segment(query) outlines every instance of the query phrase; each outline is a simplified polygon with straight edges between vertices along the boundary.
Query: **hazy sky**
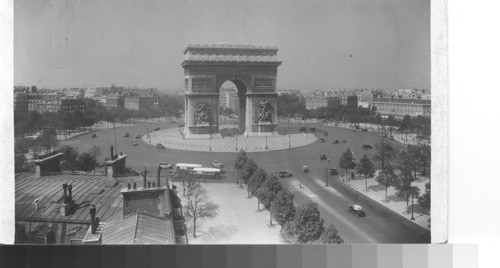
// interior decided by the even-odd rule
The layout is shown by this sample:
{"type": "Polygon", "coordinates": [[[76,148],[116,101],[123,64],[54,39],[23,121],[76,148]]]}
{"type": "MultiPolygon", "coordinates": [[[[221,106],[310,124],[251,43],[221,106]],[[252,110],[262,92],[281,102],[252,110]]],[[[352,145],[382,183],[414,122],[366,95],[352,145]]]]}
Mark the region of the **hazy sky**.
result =
{"type": "Polygon", "coordinates": [[[242,0],[219,0],[215,1],[181,0],[15,0],[14,5],[14,85],[37,85],[41,87],[54,87],[109,86],[113,83],[124,86],[157,87],[161,89],[182,89],[184,85],[182,63],[184,47],[191,43],[237,43],[261,45],[277,45],[279,49],[278,56],[284,62],[278,69],[278,88],[430,88],[430,0],[312,0],[304,1],[276,0],[270,1],[242,0]]]}

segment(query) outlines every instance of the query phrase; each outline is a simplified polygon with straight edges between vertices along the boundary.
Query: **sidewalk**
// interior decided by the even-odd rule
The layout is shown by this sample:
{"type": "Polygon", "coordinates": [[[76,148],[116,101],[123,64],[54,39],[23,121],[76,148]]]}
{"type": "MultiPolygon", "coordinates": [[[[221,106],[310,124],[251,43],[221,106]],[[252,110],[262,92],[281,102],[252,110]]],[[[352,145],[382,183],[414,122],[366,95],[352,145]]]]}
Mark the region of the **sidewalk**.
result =
{"type": "MultiPolygon", "coordinates": [[[[193,238],[193,232],[192,221],[188,220],[186,224],[188,228],[188,236],[189,244],[283,244],[279,236],[279,233],[281,228],[277,222],[273,221],[274,227],[269,229],[269,212],[261,206],[261,210],[257,212],[257,199],[254,197],[248,199],[246,189],[238,187],[235,183],[201,183],[201,186],[207,190],[208,199],[212,201],[219,206],[218,211],[218,215],[212,220],[208,219],[202,222],[197,222],[197,237],[193,238]]],[[[188,199],[182,195],[182,183],[176,183],[178,191],[185,211],[188,199]]]]}
{"type": "MultiPolygon", "coordinates": [[[[388,208],[411,221],[411,197],[409,201],[409,207],[406,206],[406,198],[396,197],[396,189],[393,187],[389,187],[387,193],[387,201],[385,201],[385,187],[381,185],[374,179],[377,175],[375,177],[367,179],[367,183],[368,189],[365,188],[365,179],[360,176],[356,176],[354,180],[344,182],[344,184],[356,190],[365,196],[388,208]]],[[[414,201],[414,222],[419,225],[428,230],[430,230],[430,211],[427,209],[421,208],[416,198],[414,201]]],[[[425,184],[429,182],[429,178],[420,176],[416,181],[412,183],[412,186],[416,186],[420,188],[420,194],[425,193],[425,184]]]]}

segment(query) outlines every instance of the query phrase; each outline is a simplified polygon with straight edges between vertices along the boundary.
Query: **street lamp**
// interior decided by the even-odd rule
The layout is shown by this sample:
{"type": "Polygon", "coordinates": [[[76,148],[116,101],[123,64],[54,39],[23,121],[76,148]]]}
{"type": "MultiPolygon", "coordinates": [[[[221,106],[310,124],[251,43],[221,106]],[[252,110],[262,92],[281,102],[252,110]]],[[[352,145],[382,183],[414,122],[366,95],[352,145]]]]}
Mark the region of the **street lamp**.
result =
{"type": "Polygon", "coordinates": [[[238,137],[236,134],[236,141],[235,150],[238,151],[237,149],[239,149],[237,147],[238,137]]]}
{"type": "Polygon", "coordinates": [[[328,182],[328,168],[326,168],[325,177],[325,186],[328,187],[329,187],[328,182]]]}
{"type": "Polygon", "coordinates": [[[210,135],[209,140],[210,142],[209,147],[209,151],[211,151],[211,135],[209,134],[210,135]]]}
{"type": "Polygon", "coordinates": [[[268,149],[268,145],[267,140],[268,137],[266,135],[266,144],[265,149],[267,150],[268,149]]]}
{"type": "Polygon", "coordinates": [[[291,134],[289,134],[289,148],[291,148],[291,134]]]}

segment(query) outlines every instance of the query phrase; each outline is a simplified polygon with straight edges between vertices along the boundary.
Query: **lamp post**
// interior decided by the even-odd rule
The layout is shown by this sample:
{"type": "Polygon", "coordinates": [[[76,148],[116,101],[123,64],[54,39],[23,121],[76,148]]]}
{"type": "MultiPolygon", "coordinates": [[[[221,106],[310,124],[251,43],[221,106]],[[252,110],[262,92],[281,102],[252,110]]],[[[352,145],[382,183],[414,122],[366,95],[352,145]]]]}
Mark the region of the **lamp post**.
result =
{"type": "Polygon", "coordinates": [[[268,148],[268,144],[267,142],[268,138],[267,140],[268,137],[266,135],[266,144],[265,148],[267,151],[268,148]]]}
{"type": "Polygon", "coordinates": [[[328,182],[328,168],[326,168],[325,177],[325,186],[328,187],[329,187],[328,182]]]}
{"type": "Polygon", "coordinates": [[[114,135],[114,139],[115,147],[114,147],[116,152],[117,152],[116,141],[116,129],[114,125],[114,121],[113,123],[114,135]]]}
{"type": "Polygon", "coordinates": [[[210,143],[209,146],[209,151],[211,151],[211,139],[212,141],[211,136],[209,133],[210,137],[209,138],[210,143]]]}
{"type": "Polygon", "coordinates": [[[291,148],[291,134],[289,134],[289,148],[291,148]]]}
{"type": "Polygon", "coordinates": [[[239,148],[237,148],[238,136],[236,136],[236,139],[235,150],[238,151],[237,149],[239,148]]]}

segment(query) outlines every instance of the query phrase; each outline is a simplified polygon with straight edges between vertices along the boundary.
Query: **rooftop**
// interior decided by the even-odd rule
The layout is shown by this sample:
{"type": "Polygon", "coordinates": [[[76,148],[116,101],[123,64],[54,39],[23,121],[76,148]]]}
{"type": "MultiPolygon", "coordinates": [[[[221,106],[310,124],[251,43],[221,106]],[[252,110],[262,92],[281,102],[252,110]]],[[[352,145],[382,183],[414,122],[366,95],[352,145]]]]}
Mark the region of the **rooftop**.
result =
{"type": "MultiPolygon", "coordinates": [[[[35,173],[21,173],[15,176],[15,217],[16,221],[41,221],[75,223],[88,223],[90,219],[89,211],[91,204],[95,205],[97,210],[95,215],[103,221],[106,221],[113,216],[118,214],[121,216],[123,211],[121,190],[127,187],[127,183],[137,182],[138,186],[142,184],[142,176],[117,177],[117,184],[114,179],[110,179],[105,176],[95,175],[77,175],[61,174],[46,176],[39,178],[35,178],[35,173]],[[62,183],[72,183],[73,189],[72,197],[76,205],[74,211],[67,216],[61,216],[59,211],[63,200],[62,183]],[[38,200],[38,209],[36,211],[35,200],[38,200]]],[[[156,177],[148,177],[147,181],[156,181],[156,177]]],[[[162,185],[165,186],[165,180],[162,178],[162,185]]],[[[165,198],[165,202],[169,202],[169,198],[165,198]]]]}

